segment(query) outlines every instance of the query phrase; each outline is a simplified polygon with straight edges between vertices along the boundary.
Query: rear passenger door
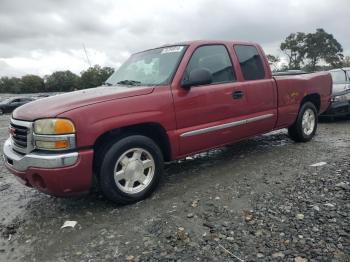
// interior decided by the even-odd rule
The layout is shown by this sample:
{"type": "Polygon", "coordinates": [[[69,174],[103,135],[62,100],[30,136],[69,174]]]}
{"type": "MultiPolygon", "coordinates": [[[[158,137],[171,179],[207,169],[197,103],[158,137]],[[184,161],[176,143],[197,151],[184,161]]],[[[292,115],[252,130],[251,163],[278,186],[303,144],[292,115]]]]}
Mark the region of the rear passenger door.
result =
{"type": "Polygon", "coordinates": [[[246,103],[247,103],[246,112],[244,112],[247,121],[246,128],[246,135],[250,136],[270,131],[274,128],[277,118],[277,93],[275,80],[273,80],[268,65],[264,64],[264,60],[262,58],[263,53],[253,45],[246,45],[236,44],[234,47],[234,51],[239,63],[240,67],[239,77],[242,83],[242,87],[245,91],[246,103]]]}

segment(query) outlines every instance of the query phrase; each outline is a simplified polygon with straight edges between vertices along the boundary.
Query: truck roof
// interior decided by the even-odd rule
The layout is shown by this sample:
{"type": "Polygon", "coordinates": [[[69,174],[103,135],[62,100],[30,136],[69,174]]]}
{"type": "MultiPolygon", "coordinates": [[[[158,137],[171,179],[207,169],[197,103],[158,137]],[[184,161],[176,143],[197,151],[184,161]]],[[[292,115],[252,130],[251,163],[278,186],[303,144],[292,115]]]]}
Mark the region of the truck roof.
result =
{"type": "Polygon", "coordinates": [[[250,45],[259,46],[257,43],[248,41],[230,40],[192,40],[190,41],[186,41],[178,42],[170,44],[166,44],[156,47],[143,50],[135,52],[134,54],[140,53],[151,50],[161,48],[173,46],[182,45],[192,45],[219,44],[223,44],[232,45],[237,44],[246,45],[250,45]]]}
{"type": "Polygon", "coordinates": [[[190,45],[194,44],[198,45],[209,44],[234,44],[253,45],[257,45],[257,43],[247,41],[231,40],[192,40],[190,41],[184,41],[171,44],[166,44],[159,47],[161,47],[179,45],[190,45]]]}

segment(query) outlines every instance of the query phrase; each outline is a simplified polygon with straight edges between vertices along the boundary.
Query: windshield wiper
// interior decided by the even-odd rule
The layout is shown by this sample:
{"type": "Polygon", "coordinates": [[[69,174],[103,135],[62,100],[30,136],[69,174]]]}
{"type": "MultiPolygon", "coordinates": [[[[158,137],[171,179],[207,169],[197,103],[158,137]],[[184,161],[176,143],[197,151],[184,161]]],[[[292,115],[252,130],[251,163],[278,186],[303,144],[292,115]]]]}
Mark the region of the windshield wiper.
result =
{"type": "Polygon", "coordinates": [[[129,85],[133,86],[140,85],[141,83],[140,81],[130,80],[123,80],[116,83],[118,84],[129,85]]]}
{"type": "Polygon", "coordinates": [[[104,82],[103,85],[109,86],[113,86],[114,85],[108,82],[104,82]]]}

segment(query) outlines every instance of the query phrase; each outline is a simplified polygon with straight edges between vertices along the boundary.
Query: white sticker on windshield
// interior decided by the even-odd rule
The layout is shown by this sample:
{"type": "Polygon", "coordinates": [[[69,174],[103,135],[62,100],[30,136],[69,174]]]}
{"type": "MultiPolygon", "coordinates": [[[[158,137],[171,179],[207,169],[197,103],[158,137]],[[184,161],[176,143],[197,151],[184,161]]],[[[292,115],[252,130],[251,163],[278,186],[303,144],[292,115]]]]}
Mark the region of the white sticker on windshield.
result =
{"type": "Polygon", "coordinates": [[[171,47],[167,47],[162,50],[161,54],[171,53],[180,52],[182,51],[183,47],[184,46],[173,46],[171,47]]]}

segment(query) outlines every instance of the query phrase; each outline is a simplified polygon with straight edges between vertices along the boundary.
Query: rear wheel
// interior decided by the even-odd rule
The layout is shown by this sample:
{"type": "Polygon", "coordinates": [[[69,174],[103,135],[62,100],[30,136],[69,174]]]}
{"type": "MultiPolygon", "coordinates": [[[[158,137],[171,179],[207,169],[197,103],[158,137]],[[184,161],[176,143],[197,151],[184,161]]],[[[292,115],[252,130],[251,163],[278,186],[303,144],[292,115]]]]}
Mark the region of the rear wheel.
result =
{"type": "Polygon", "coordinates": [[[311,140],[315,134],[316,132],[318,120],[317,115],[317,110],[314,104],[310,102],[306,102],[301,106],[297,119],[293,125],[288,128],[288,131],[289,135],[294,141],[299,142],[306,142],[311,140]]]}
{"type": "Polygon", "coordinates": [[[163,171],[163,157],[160,149],[154,141],[147,137],[139,135],[130,135],[119,140],[105,150],[99,174],[100,186],[103,194],[109,199],[120,204],[127,204],[139,201],[150,195],[155,189],[159,181],[163,171]]]}

